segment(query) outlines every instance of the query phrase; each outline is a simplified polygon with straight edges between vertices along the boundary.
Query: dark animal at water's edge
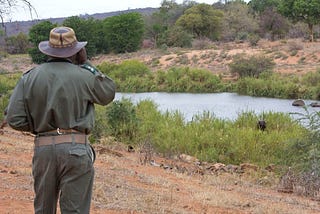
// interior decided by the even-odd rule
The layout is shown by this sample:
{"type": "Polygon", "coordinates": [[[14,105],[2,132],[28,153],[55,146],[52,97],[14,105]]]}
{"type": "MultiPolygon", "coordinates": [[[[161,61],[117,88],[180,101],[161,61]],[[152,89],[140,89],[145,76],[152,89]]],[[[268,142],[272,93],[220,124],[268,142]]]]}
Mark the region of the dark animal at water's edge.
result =
{"type": "Polygon", "coordinates": [[[257,122],[257,126],[259,130],[264,131],[266,128],[266,124],[265,120],[260,120],[257,122]]]}

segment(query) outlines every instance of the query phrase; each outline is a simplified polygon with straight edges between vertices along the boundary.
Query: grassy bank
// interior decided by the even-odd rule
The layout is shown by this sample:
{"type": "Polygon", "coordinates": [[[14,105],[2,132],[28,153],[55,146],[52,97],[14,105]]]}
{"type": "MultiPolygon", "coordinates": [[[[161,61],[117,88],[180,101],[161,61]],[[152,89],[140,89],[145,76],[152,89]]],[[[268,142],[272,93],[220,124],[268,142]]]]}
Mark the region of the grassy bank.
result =
{"type": "Polygon", "coordinates": [[[109,63],[105,62],[98,66],[101,71],[114,79],[117,84],[118,91],[125,92],[177,92],[200,93],[234,92],[240,94],[261,97],[269,97],[289,99],[309,99],[320,100],[320,69],[316,72],[300,76],[282,75],[274,73],[263,73],[256,77],[245,77],[241,78],[236,81],[225,81],[219,76],[215,75],[209,71],[204,69],[199,69],[187,67],[173,67],[165,71],[160,70],[153,73],[144,63],[134,60],[128,60],[118,64],[109,63]]]}
{"type": "Polygon", "coordinates": [[[183,153],[194,156],[203,161],[236,164],[247,162],[254,163],[261,166],[266,166],[270,164],[285,165],[289,165],[297,156],[287,157],[288,152],[299,142],[306,138],[309,133],[307,129],[294,120],[288,114],[268,112],[263,113],[263,118],[267,121],[267,128],[264,132],[257,128],[257,122],[262,115],[258,115],[252,112],[246,112],[240,113],[235,121],[225,120],[217,118],[207,112],[195,116],[192,121],[186,122],[184,117],[178,112],[171,112],[161,113],[152,101],[145,100],[135,105],[128,99],[123,99],[119,101],[116,101],[110,106],[106,108],[99,108],[97,118],[98,116],[95,132],[92,136],[97,138],[106,135],[112,135],[119,141],[139,147],[146,143],[151,144],[157,152],[167,156],[171,156],[183,153]]]}

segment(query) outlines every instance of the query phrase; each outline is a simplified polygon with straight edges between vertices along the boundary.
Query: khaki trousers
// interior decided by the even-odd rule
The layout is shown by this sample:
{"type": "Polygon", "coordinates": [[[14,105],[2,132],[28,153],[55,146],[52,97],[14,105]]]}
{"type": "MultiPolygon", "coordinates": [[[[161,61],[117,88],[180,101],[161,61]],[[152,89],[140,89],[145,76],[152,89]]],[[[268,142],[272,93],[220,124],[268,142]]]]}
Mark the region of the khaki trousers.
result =
{"type": "Polygon", "coordinates": [[[89,144],[79,144],[72,142],[74,143],[65,143],[40,146],[35,146],[33,159],[32,170],[34,181],[35,198],[34,203],[35,214],[55,214],[57,209],[57,204],[59,200],[60,209],[62,214],[72,214],[76,213],[83,214],[88,214],[90,211],[90,207],[94,175],[93,158],[93,151],[89,144]]]}

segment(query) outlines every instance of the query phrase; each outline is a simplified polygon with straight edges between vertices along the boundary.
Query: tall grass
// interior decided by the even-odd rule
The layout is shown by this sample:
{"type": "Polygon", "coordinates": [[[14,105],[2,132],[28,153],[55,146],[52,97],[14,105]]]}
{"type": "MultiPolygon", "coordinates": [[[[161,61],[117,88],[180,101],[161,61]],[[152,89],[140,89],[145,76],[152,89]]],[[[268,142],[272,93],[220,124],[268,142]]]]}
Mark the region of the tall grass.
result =
{"type": "MultiPolygon", "coordinates": [[[[318,78],[318,74],[309,75],[303,77],[285,76],[278,74],[273,74],[271,75],[266,75],[259,78],[250,78],[248,77],[239,79],[236,83],[236,90],[239,94],[243,94],[252,96],[267,97],[279,98],[294,99],[319,99],[319,88],[320,86],[319,81],[317,84],[312,81],[309,81],[310,76],[313,78],[318,78]]],[[[319,76],[320,78],[320,71],[319,76]]]]}
{"type": "MultiPolygon", "coordinates": [[[[135,111],[124,111],[131,114],[128,118],[134,118],[136,126],[129,132],[118,133],[118,138],[125,141],[123,142],[138,145],[147,139],[149,140],[156,151],[166,156],[170,156],[183,153],[195,156],[203,161],[237,164],[245,162],[255,163],[261,166],[266,166],[272,163],[281,165],[288,164],[287,151],[291,148],[295,142],[303,140],[308,132],[305,128],[295,121],[288,114],[280,113],[266,112],[260,115],[250,112],[245,112],[239,113],[238,119],[234,121],[224,120],[216,117],[208,112],[204,112],[196,116],[188,123],[180,112],[168,112],[162,113],[158,111],[157,107],[152,101],[148,100],[142,101],[135,105],[128,103],[128,100],[118,101],[123,104],[121,108],[119,103],[111,105],[117,105],[118,111],[126,106],[131,110],[133,106],[135,111]],[[257,128],[257,122],[262,117],[267,123],[267,127],[266,131],[262,131],[257,128]],[[121,135],[125,135],[130,132],[130,138],[121,135]]],[[[123,124],[119,123],[119,129],[122,130],[123,124]]],[[[127,128],[132,126],[128,125],[127,128]]]]}
{"type": "Polygon", "coordinates": [[[14,87],[21,76],[21,74],[13,73],[15,74],[0,74],[0,120],[3,120],[4,116],[4,111],[8,104],[10,96],[14,87]]]}
{"type": "MultiPolygon", "coordinates": [[[[185,67],[172,67],[165,71],[160,70],[152,72],[145,64],[136,60],[128,60],[119,64],[103,63],[98,66],[101,71],[114,79],[117,85],[117,90],[123,92],[177,92],[200,93],[233,92],[246,95],[262,97],[284,98],[291,99],[311,99],[320,100],[320,80],[320,70],[301,77],[295,76],[286,76],[269,72],[262,72],[257,76],[242,77],[238,81],[232,82],[223,82],[221,78],[208,70],[185,67]]],[[[247,69],[244,66],[243,70],[247,69]]]]}

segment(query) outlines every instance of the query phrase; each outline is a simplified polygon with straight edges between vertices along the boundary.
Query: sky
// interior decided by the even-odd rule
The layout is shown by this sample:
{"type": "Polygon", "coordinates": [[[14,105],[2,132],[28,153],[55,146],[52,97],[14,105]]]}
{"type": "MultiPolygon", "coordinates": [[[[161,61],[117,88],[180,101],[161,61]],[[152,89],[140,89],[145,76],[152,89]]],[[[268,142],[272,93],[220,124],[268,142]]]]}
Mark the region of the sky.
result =
{"type": "MultiPolygon", "coordinates": [[[[79,15],[99,13],[121,11],[129,9],[146,8],[146,7],[159,8],[161,5],[162,0],[97,0],[53,0],[49,1],[45,0],[28,0],[33,5],[37,12],[38,18],[34,13],[31,18],[28,8],[20,8],[13,10],[10,17],[7,17],[5,21],[25,21],[33,19],[43,19],[50,18],[67,17],[79,15]]],[[[203,3],[212,4],[219,0],[195,0],[199,3],[203,3]]],[[[176,0],[176,3],[181,4],[184,0],[176,0]]]]}

